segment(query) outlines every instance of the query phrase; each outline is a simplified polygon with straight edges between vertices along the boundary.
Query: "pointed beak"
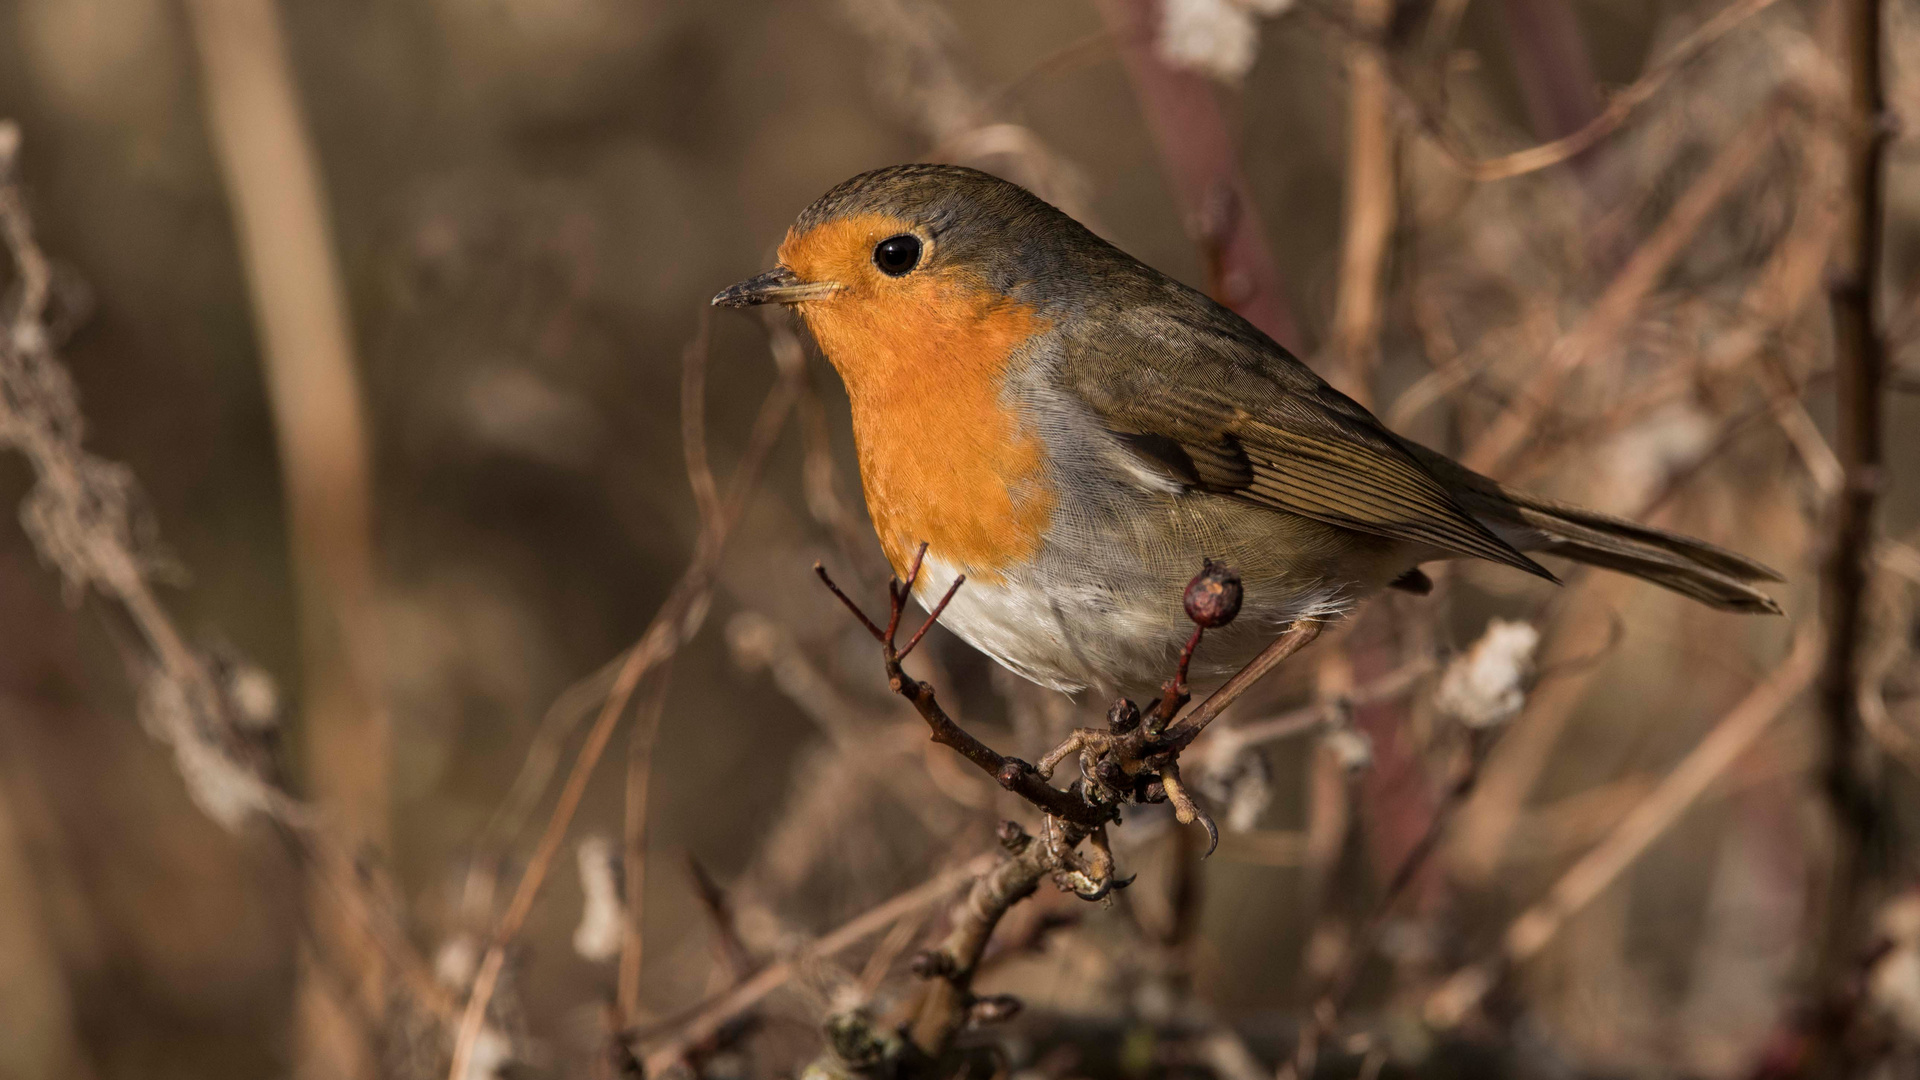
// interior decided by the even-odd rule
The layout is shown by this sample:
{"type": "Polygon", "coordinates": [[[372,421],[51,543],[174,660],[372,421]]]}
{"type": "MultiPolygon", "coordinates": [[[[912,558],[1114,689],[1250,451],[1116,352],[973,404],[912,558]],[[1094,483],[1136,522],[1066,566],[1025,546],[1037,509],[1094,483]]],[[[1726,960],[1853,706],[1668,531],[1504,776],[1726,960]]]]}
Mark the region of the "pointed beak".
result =
{"type": "Polygon", "coordinates": [[[711,303],[715,306],[741,308],[770,303],[790,304],[824,298],[841,289],[840,283],[828,281],[812,282],[801,280],[786,266],[777,266],[771,270],[731,286],[713,297],[711,303]]]}

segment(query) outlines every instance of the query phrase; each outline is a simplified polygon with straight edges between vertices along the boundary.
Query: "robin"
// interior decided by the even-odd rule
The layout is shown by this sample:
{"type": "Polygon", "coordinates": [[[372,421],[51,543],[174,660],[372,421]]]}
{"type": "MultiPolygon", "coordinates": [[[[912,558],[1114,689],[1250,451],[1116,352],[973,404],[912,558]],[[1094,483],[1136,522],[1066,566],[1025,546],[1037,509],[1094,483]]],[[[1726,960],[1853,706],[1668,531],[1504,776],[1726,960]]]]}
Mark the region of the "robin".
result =
{"type": "Polygon", "coordinates": [[[777,267],[718,293],[715,305],[785,304],[796,310],[847,386],[866,502],[886,557],[902,574],[922,542],[928,546],[915,594],[924,606],[966,575],[942,623],[1019,675],[1062,691],[1129,689],[1152,683],[1192,632],[1181,603],[1183,586],[1206,557],[1237,567],[1246,586],[1240,619],[1207,639],[1215,674],[1235,669],[1296,620],[1332,620],[1388,585],[1419,592],[1431,585],[1417,566],[1440,558],[1480,557],[1554,580],[1527,552],[1547,553],[1634,575],[1726,611],[1779,613],[1777,604],[1750,583],[1782,579],[1763,565],[1705,542],[1513,490],[1398,435],[1233,311],[1131,257],[1025,189],[972,168],[914,163],[867,172],[838,185],[802,212],[779,248],[777,267]]]}

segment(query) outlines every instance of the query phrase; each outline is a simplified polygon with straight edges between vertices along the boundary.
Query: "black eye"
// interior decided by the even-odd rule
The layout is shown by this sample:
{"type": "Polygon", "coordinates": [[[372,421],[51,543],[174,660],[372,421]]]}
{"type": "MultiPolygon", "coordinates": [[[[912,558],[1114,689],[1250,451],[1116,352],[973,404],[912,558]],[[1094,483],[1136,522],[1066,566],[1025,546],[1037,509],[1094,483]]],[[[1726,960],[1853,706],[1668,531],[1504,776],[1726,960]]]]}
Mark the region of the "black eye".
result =
{"type": "Polygon", "coordinates": [[[880,242],[874,250],[873,261],[882,272],[895,277],[902,276],[912,271],[918,263],[922,250],[921,241],[915,236],[904,234],[894,236],[880,242]]]}

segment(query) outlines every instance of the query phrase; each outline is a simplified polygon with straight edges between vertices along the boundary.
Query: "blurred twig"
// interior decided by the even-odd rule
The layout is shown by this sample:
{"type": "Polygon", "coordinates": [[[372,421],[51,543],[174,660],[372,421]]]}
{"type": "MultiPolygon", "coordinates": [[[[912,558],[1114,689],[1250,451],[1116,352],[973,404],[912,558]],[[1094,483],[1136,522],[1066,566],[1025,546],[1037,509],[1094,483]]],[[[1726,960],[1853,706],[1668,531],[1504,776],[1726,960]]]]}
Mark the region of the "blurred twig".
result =
{"type": "Polygon", "coordinates": [[[756,964],[754,957],[740,936],[732,905],[724,891],[694,855],[687,853],[686,865],[702,907],[712,925],[716,948],[732,983],[737,984],[745,980],[752,972],[756,964]]]}
{"type": "Polygon", "coordinates": [[[673,1025],[645,1055],[645,1076],[661,1077],[681,1061],[690,1048],[714,1036],[724,1025],[788,982],[808,962],[829,958],[908,915],[936,903],[964,883],[991,870],[997,860],[989,854],[950,869],[856,917],[809,945],[800,955],[770,965],[710,1003],[701,1006],[691,1018],[673,1025]]]}
{"type": "Polygon", "coordinates": [[[931,143],[927,158],[980,166],[999,164],[1010,177],[1084,222],[1090,220],[1080,172],[1048,146],[1029,128],[997,119],[1005,99],[981,93],[962,69],[950,46],[953,31],[944,10],[929,0],[841,0],[840,6],[852,25],[872,44],[883,100],[901,110],[931,143]]]}
{"type": "MultiPolygon", "coordinates": [[[[1397,183],[1395,168],[1396,128],[1389,108],[1390,86],[1385,64],[1374,49],[1349,45],[1347,65],[1349,85],[1347,163],[1339,287],[1331,337],[1338,361],[1330,382],[1368,408],[1374,406],[1373,377],[1379,358],[1383,295],[1387,289],[1383,273],[1396,215],[1397,183]]],[[[1391,0],[1352,0],[1355,22],[1375,35],[1383,33],[1392,15],[1391,0]]]]}
{"type": "Polygon", "coordinates": [[[1508,926],[1497,957],[1462,968],[1428,997],[1425,1009],[1429,1022],[1441,1027],[1456,1026],[1481,1000],[1506,969],[1533,956],[1577,913],[1664,834],[1711,784],[1751,746],[1814,679],[1819,670],[1823,646],[1821,631],[1811,625],[1802,625],[1785,660],[1724,717],[1602,841],[1560,877],[1547,896],[1508,926]]]}
{"type": "Polygon", "coordinates": [[[1268,242],[1259,209],[1241,167],[1237,146],[1206,77],[1167,65],[1153,50],[1156,0],[1099,0],[1097,6],[1113,38],[1189,231],[1201,245],[1209,290],[1215,299],[1241,314],[1280,344],[1298,351],[1303,345],[1286,296],[1285,282],[1268,242]]]}
{"type": "Polygon", "coordinates": [[[1415,112],[1423,119],[1423,128],[1439,148],[1445,160],[1475,181],[1491,181],[1507,179],[1535,172],[1574,158],[1616,132],[1640,106],[1652,98],[1670,78],[1755,14],[1773,5],[1778,0],[1735,0],[1680,41],[1631,84],[1610,96],[1604,109],[1583,126],[1565,136],[1537,146],[1489,159],[1479,159],[1461,145],[1446,123],[1415,103],[1415,112]]]}
{"type": "Polygon", "coordinates": [[[315,884],[314,897],[354,933],[344,954],[357,959],[374,952],[377,967],[392,966],[414,1001],[443,1019],[452,1017],[452,1005],[410,943],[395,910],[394,895],[375,862],[359,858],[360,844],[334,836],[332,819],[302,804],[272,782],[270,760],[236,717],[234,704],[202,654],[190,645],[151,588],[151,531],[138,517],[138,494],[130,472],[82,450],[84,425],[70,377],[55,354],[43,320],[52,285],[48,261],[37,245],[17,180],[18,127],[0,121],[0,235],[19,272],[19,291],[0,338],[0,441],[25,455],[38,481],[22,509],[22,524],[40,552],[76,593],[91,586],[125,610],[145,649],[128,655],[130,676],[142,700],[142,720],[152,736],[168,747],[189,795],[203,812],[227,829],[236,831],[253,813],[267,814],[315,884]]]}
{"type": "Polygon", "coordinates": [[[1880,306],[1884,220],[1885,151],[1891,134],[1883,82],[1883,3],[1879,0],[1839,0],[1839,62],[1846,72],[1848,112],[1841,229],[1828,273],[1833,325],[1836,404],[1835,446],[1844,481],[1833,505],[1822,569],[1823,613],[1829,636],[1821,689],[1825,738],[1823,784],[1838,829],[1815,976],[1828,994],[1856,967],[1861,935],[1884,870],[1884,831],[1890,824],[1867,742],[1861,678],[1865,648],[1867,592],[1873,573],[1876,503],[1884,486],[1882,432],[1886,348],[1880,306]]]}
{"type": "MultiPolygon", "coordinates": [[[[200,57],[207,123],[229,196],[258,328],[284,480],[303,664],[303,731],[312,790],[356,843],[386,846],[389,829],[388,720],[383,703],[368,449],[349,313],[333,246],[324,185],[275,7],[271,0],[193,0],[185,5],[200,57]]],[[[308,1067],[342,1076],[374,1076],[378,1066],[374,1035],[352,1017],[357,1007],[379,1015],[386,997],[379,954],[366,952],[353,966],[359,1005],[346,1007],[311,985],[303,988],[300,1055],[308,1067]]],[[[352,933],[323,921],[315,930],[326,944],[351,949],[352,933]]]]}
{"type": "Polygon", "coordinates": [[[648,805],[653,753],[669,687],[672,667],[670,660],[660,665],[649,693],[641,700],[629,741],[623,825],[624,921],[616,980],[616,1008],[623,1028],[631,1025],[639,1012],[640,979],[643,955],[648,826],[648,805]]]}
{"type": "Polygon", "coordinates": [[[1358,987],[1364,967],[1379,946],[1391,916],[1439,847],[1458,809],[1473,791],[1489,742],[1486,731],[1472,730],[1451,782],[1446,786],[1424,830],[1395,869],[1369,917],[1347,946],[1325,990],[1315,1004],[1299,1038],[1291,1065],[1280,1069],[1280,1080],[1293,1080],[1314,1075],[1318,1048],[1335,1026],[1358,987]]]}
{"type": "Polygon", "coordinates": [[[1592,304],[1581,323],[1557,342],[1551,354],[1526,381],[1506,410],[1480,434],[1460,460],[1474,470],[1497,475],[1528,436],[1561,387],[1582,366],[1613,345],[1638,309],[1713,210],[1745,178],[1777,134],[1781,104],[1778,100],[1763,105],[1685,192],[1650,236],[1639,246],[1602,295],[1592,304]]]}
{"type": "MultiPolygon", "coordinates": [[[[642,677],[673,655],[699,626],[726,541],[764,471],[778,435],[801,392],[805,366],[783,364],[778,381],[764,400],[738,467],[703,528],[690,564],[637,643],[627,650],[607,698],[577,757],[545,830],[507,908],[496,927],[475,978],[457,1035],[450,1078],[463,1080],[505,961],[506,946],[519,934],[560,847],[594,769],[642,677]]],[[[697,434],[703,424],[698,407],[682,418],[697,434]]],[[[690,470],[704,469],[704,451],[690,460],[690,470]]],[[[686,365],[690,371],[704,365],[703,353],[686,365]]]]}

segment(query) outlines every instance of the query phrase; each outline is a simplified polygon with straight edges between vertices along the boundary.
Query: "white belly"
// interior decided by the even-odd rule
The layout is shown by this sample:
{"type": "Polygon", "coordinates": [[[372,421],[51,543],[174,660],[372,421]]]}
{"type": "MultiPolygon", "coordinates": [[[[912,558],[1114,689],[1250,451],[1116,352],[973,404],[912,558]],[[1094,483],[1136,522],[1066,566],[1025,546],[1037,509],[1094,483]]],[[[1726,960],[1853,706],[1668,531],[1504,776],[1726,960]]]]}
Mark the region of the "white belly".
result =
{"type": "MultiPolygon", "coordinates": [[[[1136,597],[1102,585],[1074,581],[1036,565],[991,583],[969,579],[954,596],[941,619],[942,625],[1013,671],[1036,683],[1071,694],[1084,690],[1150,695],[1172,674],[1175,657],[1194,629],[1182,610],[1180,592],[1185,580],[1136,597]]],[[[1193,664],[1196,682],[1225,676],[1238,669],[1296,617],[1331,617],[1349,607],[1353,598],[1348,588],[1328,586],[1304,590],[1271,580],[1249,581],[1242,613],[1232,626],[1208,634],[1193,664]]],[[[952,584],[957,569],[928,553],[915,592],[923,607],[934,605],[952,584]]]]}

